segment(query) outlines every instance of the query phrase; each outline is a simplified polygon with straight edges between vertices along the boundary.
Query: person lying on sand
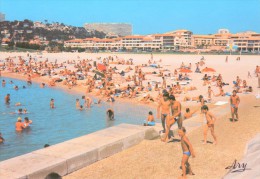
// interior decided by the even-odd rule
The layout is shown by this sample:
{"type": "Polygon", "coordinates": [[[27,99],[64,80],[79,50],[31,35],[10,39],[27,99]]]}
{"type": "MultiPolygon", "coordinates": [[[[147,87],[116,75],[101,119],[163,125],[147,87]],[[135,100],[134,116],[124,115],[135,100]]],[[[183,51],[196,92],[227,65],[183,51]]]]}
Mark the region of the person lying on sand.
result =
{"type": "Polygon", "coordinates": [[[191,108],[186,108],[186,112],[184,114],[184,119],[188,119],[192,117],[194,113],[195,114],[198,110],[195,110],[191,112],[190,109],[191,108]]]}

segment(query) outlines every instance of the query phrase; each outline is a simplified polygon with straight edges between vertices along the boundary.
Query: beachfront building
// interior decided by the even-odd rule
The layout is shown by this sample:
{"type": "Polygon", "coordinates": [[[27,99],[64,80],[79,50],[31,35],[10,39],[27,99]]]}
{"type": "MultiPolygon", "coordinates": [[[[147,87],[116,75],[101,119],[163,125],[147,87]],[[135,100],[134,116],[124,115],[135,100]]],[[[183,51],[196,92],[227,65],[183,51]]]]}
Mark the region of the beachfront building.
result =
{"type": "Polygon", "coordinates": [[[232,34],[226,29],[220,29],[217,34],[205,35],[193,35],[192,32],[183,30],[170,32],[163,34],[153,34],[144,36],[138,35],[130,35],[122,37],[101,39],[97,38],[77,39],[70,40],[64,42],[64,47],[79,48],[83,48],[91,50],[95,49],[102,50],[111,50],[115,51],[119,50],[132,51],[159,51],[163,52],[170,51],[193,51],[199,49],[206,51],[226,51],[233,50],[231,51],[253,52],[260,51],[260,34],[253,32],[247,32],[232,34]]]}
{"type": "Polygon", "coordinates": [[[0,22],[6,21],[5,20],[5,14],[4,14],[0,12],[0,22]]]}
{"type": "Polygon", "coordinates": [[[220,29],[217,34],[207,35],[193,35],[192,38],[192,46],[198,49],[222,50],[234,50],[246,52],[257,51],[259,52],[260,46],[260,34],[251,31],[240,33],[235,34],[231,34],[227,29],[220,29]]]}
{"type": "Polygon", "coordinates": [[[85,29],[89,31],[94,31],[94,30],[103,32],[107,34],[111,34],[121,36],[125,36],[132,35],[132,26],[131,24],[123,23],[86,23],[84,26],[85,29]]]}
{"type": "Polygon", "coordinates": [[[165,33],[166,34],[171,34],[175,36],[175,45],[176,49],[181,49],[179,50],[186,49],[192,48],[192,43],[191,41],[193,33],[191,31],[187,30],[177,30],[173,31],[165,33]]]}

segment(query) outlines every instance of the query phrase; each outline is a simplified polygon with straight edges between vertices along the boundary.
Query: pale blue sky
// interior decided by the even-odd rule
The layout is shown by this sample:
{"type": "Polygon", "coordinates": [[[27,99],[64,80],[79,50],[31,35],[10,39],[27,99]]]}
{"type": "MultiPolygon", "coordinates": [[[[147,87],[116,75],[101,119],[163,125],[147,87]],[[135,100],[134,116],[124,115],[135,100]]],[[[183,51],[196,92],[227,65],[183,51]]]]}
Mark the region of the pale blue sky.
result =
{"type": "Polygon", "coordinates": [[[56,21],[71,25],[80,26],[87,22],[121,22],[132,23],[134,30],[134,34],[139,34],[162,33],[178,29],[188,29],[197,34],[206,34],[215,33],[220,28],[228,28],[232,33],[249,30],[260,32],[260,0],[0,0],[0,11],[6,14],[6,20],[19,20],[28,19],[36,21],[43,21],[46,19],[50,22],[56,21]]]}

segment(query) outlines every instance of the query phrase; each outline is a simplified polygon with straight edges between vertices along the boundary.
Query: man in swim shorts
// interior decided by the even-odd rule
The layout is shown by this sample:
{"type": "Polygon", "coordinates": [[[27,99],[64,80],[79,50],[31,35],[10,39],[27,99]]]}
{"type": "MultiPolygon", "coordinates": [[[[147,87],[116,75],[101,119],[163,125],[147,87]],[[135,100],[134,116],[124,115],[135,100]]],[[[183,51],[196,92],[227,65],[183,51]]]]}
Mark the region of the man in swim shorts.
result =
{"type": "Polygon", "coordinates": [[[170,135],[170,129],[172,125],[176,122],[178,123],[178,128],[180,129],[182,126],[181,109],[181,103],[178,101],[176,101],[175,96],[171,95],[169,98],[171,103],[171,108],[170,106],[172,114],[167,116],[166,121],[166,129],[165,138],[161,140],[165,142],[166,142],[168,137],[168,141],[169,140],[171,136],[170,135]]]}
{"type": "Polygon", "coordinates": [[[169,99],[169,93],[165,92],[162,99],[160,99],[159,104],[157,108],[157,118],[159,119],[161,115],[161,120],[163,129],[163,133],[167,132],[166,131],[165,122],[167,116],[170,115],[170,111],[171,103],[169,99]]]}
{"type": "Polygon", "coordinates": [[[240,99],[238,95],[237,97],[237,93],[236,90],[233,90],[233,94],[230,96],[231,112],[232,118],[232,122],[234,122],[234,115],[236,115],[237,120],[239,120],[238,115],[238,106],[240,102],[240,99]]]}

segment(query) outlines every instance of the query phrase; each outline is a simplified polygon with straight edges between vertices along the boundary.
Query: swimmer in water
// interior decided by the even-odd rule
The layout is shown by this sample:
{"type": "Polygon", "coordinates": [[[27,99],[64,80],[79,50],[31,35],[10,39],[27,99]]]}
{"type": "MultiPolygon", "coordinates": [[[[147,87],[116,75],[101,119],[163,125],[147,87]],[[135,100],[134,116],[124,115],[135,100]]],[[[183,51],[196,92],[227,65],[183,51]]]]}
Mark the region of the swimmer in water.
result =
{"type": "Polygon", "coordinates": [[[18,86],[14,86],[14,89],[17,90],[19,89],[18,86]]]}
{"type": "Polygon", "coordinates": [[[0,145],[2,142],[3,144],[5,140],[2,136],[2,133],[0,133],[0,145]]]}
{"type": "Polygon", "coordinates": [[[114,111],[112,109],[108,109],[106,113],[107,113],[107,116],[109,120],[115,120],[114,117],[114,111]]]}
{"type": "Polygon", "coordinates": [[[22,103],[18,102],[14,105],[17,106],[21,106],[21,104],[22,103]]]}
{"type": "Polygon", "coordinates": [[[80,111],[84,110],[84,109],[83,105],[80,105],[79,109],[80,111]]]}
{"type": "Polygon", "coordinates": [[[40,86],[40,88],[44,88],[45,87],[45,83],[41,83],[40,86]]]}
{"type": "Polygon", "coordinates": [[[6,104],[10,104],[10,94],[7,94],[5,97],[5,102],[6,104]]]}
{"type": "Polygon", "coordinates": [[[30,124],[32,124],[32,120],[30,120],[28,119],[30,118],[26,117],[24,119],[23,126],[24,124],[24,128],[26,128],[30,127],[30,124]]]}
{"type": "Polygon", "coordinates": [[[54,99],[51,99],[50,103],[50,107],[51,109],[55,108],[54,101],[54,99]]]}
{"type": "Polygon", "coordinates": [[[80,105],[81,107],[79,99],[76,99],[76,109],[80,109],[80,105]]]}
{"type": "Polygon", "coordinates": [[[22,118],[20,117],[19,116],[15,125],[16,131],[20,131],[19,132],[21,131],[25,128],[23,123],[22,122],[22,118]]]}
{"type": "Polygon", "coordinates": [[[23,110],[23,114],[27,114],[28,112],[26,108],[24,109],[23,110]]]}

